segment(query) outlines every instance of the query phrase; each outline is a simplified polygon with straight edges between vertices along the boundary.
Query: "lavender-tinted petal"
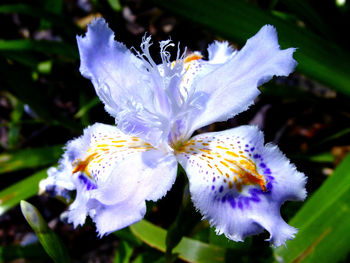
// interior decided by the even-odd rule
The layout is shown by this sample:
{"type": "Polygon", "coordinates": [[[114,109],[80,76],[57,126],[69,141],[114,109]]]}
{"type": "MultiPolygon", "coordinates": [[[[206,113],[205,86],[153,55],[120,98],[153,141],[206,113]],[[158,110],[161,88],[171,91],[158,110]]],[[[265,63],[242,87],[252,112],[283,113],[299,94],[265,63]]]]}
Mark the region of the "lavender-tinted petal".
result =
{"type": "Polygon", "coordinates": [[[190,190],[194,204],[208,221],[214,226],[219,234],[224,234],[229,238],[236,241],[241,241],[247,236],[259,233],[265,229],[270,232],[270,241],[275,246],[280,246],[288,240],[293,238],[296,230],[283,221],[280,215],[280,207],[286,200],[303,200],[306,196],[305,186],[306,178],[303,174],[298,172],[295,168],[276,147],[269,144],[264,146],[263,134],[255,126],[243,126],[221,132],[201,134],[196,136],[184,144],[176,154],[178,160],[185,170],[188,176],[190,184],[190,190]]]}
{"type": "Polygon", "coordinates": [[[234,54],[227,62],[203,75],[203,74],[193,82],[194,95],[196,92],[207,94],[207,100],[201,113],[196,115],[193,121],[192,131],[212,123],[220,121],[224,121],[245,110],[252,104],[254,100],[260,93],[257,87],[268,81],[274,76],[288,76],[294,69],[297,63],[292,56],[295,49],[291,48],[283,50],[280,49],[275,28],[267,24],[254,36],[248,40],[245,46],[239,51],[234,54]]]}

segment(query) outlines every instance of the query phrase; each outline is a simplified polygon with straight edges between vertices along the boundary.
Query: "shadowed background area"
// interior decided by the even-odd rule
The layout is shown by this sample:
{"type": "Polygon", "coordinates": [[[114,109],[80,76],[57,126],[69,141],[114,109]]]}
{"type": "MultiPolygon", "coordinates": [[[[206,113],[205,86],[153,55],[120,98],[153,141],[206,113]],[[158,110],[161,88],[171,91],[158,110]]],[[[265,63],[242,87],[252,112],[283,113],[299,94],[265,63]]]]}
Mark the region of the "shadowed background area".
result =
{"type": "MultiPolygon", "coordinates": [[[[350,24],[350,6],[347,1],[281,0],[248,1],[182,0],[155,1],[139,0],[128,1],[110,0],[54,0],[18,1],[2,0],[0,6],[0,152],[0,262],[76,262],[340,262],[347,262],[349,258],[350,226],[349,219],[350,183],[350,142],[350,112],[349,107],[350,85],[350,57],[348,31],[350,24]],[[74,230],[72,225],[66,223],[62,214],[68,207],[67,200],[56,198],[49,192],[38,196],[38,182],[45,177],[48,167],[56,165],[65,142],[81,135],[84,128],[96,122],[113,124],[115,120],[106,113],[90,81],[81,76],[79,69],[79,57],[75,35],[85,35],[87,24],[95,17],[104,17],[120,42],[138,50],[144,34],[152,34],[152,55],[156,62],[160,62],[158,42],[170,38],[188,51],[200,51],[206,58],[208,45],[215,40],[227,40],[238,49],[266,23],[276,26],[281,48],[296,47],[295,58],[299,63],[295,73],[286,78],[276,78],[259,88],[262,93],[251,108],[232,119],[205,127],[196,132],[216,131],[247,124],[254,124],[264,131],[266,142],[276,143],[298,168],[308,176],[308,199],[304,202],[285,203],[281,210],[285,221],[299,229],[296,239],[287,242],[287,247],[272,248],[263,240],[269,237],[267,233],[248,238],[243,243],[236,243],[216,234],[194,209],[189,197],[187,178],[180,168],[175,184],[167,196],[155,203],[149,201],[145,221],[100,239],[96,236],[95,226],[89,220],[85,225],[74,230]],[[19,201],[25,199],[39,210],[26,203],[21,203],[26,219],[22,214],[19,201]]],[[[177,55],[174,48],[173,59],[177,55]]]]}

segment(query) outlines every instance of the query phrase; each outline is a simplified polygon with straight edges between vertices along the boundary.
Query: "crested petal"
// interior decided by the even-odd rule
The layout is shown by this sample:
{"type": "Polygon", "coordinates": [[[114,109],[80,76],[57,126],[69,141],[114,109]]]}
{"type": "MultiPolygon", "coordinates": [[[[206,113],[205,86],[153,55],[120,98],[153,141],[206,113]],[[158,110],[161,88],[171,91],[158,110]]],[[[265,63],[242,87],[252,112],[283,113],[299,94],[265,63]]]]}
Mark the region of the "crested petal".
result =
{"type": "Polygon", "coordinates": [[[232,58],[232,57],[236,52],[229,44],[228,42],[224,41],[225,42],[214,41],[214,43],[210,44],[208,47],[208,62],[212,64],[221,64],[226,62],[227,60],[232,58]]]}
{"type": "Polygon", "coordinates": [[[259,233],[265,229],[270,232],[270,242],[275,246],[279,246],[285,243],[287,239],[292,239],[297,231],[282,219],[280,213],[280,207],[286,200],[303,200],[306,196],[305,186],[306,177],[296,169],[280,151],[277,147],[269,144],[264,146],[263,134],[255,126],[243,126],[221,132],[201,134],[186,142],[178,151],[176,155],[178,160],[185,170],[188,176],[190,184],[190,190],[194,204],[216,229],[219,234],[223,233],[229,238],[236,241],[241,241],[247,236],[259,233]]]}
{"type": "Polygon", "coordinates": [[[114,34],[102,17],[94,20],[89,24],[86,35],[77,37],[78,46],[81,60],[80,70],[83,76],[91,80],[99,97],[104,102],[106,111],[116,119],[119,129],[126,133],[135,135],[147,141],[153,145],[157,146],[167,140],[173,112],[172,108],[176,109],[179,98],[175,98],[174,91],[181,79],[182,66],[180,53],[176,58],[179,62],[171,63],[168,48],[174,45],[171,41],[160,41],[160,55],[163,63],[158,67],[150,55],[149,48],[152,44],[150,37],[144,37],[141,46],[141,52],[136,52],[136,56],[123,44],[114,40],[114,34]]]}
{"type": "Polygon", "coordinates": [[[116,117],[120,107],[125,99],[125,95],[132,91],[133,89],[138,90],[141,85],[143,78],[142,70],[140,67],[140,62],[138,58],[127,49],[125,45],[114,40],[114,33],[108,26],[104,19],[98,18],[89,23],[87,32],[85,36],[77,36],[77,40],[81,61],[80,70],[83,76],[91,80],[99,97],[105,104],[105,108],[112,116],[116,117]]]}
{"type": "Polygon", "coordinates": [[[165,195],[172,185],[176,176],[177,165],[175,157],[171,154],[157,150],[149,144],[137,137],[124,134],[117,127],[101,124],[96,124],[84,130],[84,135],[70,142],[64,155],[63,161],[55,173],[49,174],[48,183],[52,182],[56,185],[65,187],[70,190],[77,189],[76,199],[69,208],[68,220],[76,226],[83,224],[88,214],[96,224],[98,231],[100,235],[125,227],[142,219],[146,211],[145,200],[156,200],[165,195]]]}
{"type": "Polygon", "coordinates": [[[268,81],[274,76],[288,76],[294,69],[297,63],[292,56],[295,49],[292,48],[281,50],[278,43],[276,29],[270,25],[266,25],[254,36],[248,40],[243,48],[239,51],[234,52],[228,49],[227,44],[220,44],[216,43],[208,48],[210,59],[209,61],[201,61],[199,73],[194,78],[191,89],[194,96],[199,96],[206,99],[202,103],[203,110],[193,116],[191,132],[199,128],[217,121],[224,121],[245,110],[252,104],[254,100],[260,93],[257,87],[268,81]]]}

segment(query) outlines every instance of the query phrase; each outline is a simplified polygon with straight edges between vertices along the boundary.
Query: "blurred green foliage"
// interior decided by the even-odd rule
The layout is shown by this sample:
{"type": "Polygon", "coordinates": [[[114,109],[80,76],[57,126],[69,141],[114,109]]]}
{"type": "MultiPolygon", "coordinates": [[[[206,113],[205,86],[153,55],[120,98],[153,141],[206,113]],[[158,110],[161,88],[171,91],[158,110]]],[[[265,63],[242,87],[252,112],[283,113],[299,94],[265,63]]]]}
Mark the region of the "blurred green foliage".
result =
{"type": "Polygon", "coordinates": [[[0,33],[0,148],[0,172],[2,179],[0,194],[0,248],[0,263],[21,258],[29,262],[48,262],[48,256],[56,262],[86,262],[96,257],[103,262],[323,262],[346,262],[349,258],[349,240],[348,203],[350,196],[350,156],[345,157],[350,148],[349,143],[350,43],[347,37],[350,20],[350,5],[347,1],[283,0],[248,1],[240,0],[218,1],[210,0],[126,1],[112,0],[70,1],[56,0],[14,1],[7,0],[0,2],[0,17],[3,27],[0,33]],[[264,126],[267,139],[278,143],[299,169],[308,175],[308,200],[303,204],[288,203],[282,207],[283,217],[300,230],[295,239],[287,243],[287,248],[272,249],[264,239],[268,237],[266,233],[246,239],[243,243],[236,243],[216,234],[194,210],[186,193],[187,181],[180,176],[167,197],[157,203],[150,203],[146,220],[101,239],[97,238],[92,225],[88,221],[84,227],[73,230],[71,225],[56,221],[68,205],[46,195],[37,197],[39,181],[46,176],[46,168],[56,164],[62,153],[62,144],[81,134],[83,128],[95,122],[114,123],[113,119],[106,114],[89,81],[85,80],[79,73],[79,57],[75,37],[84,33],[86,25],[93,17],[103,15],[116,33],[118,39],[130,46],[138,46],[145,31],[152,33],[157,41],[171,36],[193,50],[205,51],[206,45],[215,39],[226,39],[239,48],[265,24],[273,24],[277,29],[281,47],[298,47],[295,58],[298,62],[297,73],[288,78],[270,82],[261,88],[262,94],[254,107],[231,122],[216,124],[209,129],[216,130],[250,122],[264,126]],[[30,203],[22,202],[22,210],[32,229],[24,229],[24,218],[20,215],[19,202],[29,198],[42,212],[43,216],[30,203]],[[32,230],[36,233],[36,238],[29,238],[32,230]],[[62,238],[62,242],[50,227],[62,238]]]}

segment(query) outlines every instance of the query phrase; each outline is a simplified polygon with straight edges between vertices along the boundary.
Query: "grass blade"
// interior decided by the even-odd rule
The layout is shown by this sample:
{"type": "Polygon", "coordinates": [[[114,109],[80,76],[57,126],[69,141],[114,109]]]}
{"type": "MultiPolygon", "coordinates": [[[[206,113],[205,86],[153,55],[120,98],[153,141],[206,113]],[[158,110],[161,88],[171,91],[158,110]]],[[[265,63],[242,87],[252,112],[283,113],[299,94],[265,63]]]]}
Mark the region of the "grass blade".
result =
{"type": "Polygon", "coordinates": [[[20,200],[27,199],[37,194],[39,190],[39,182],[47,176],[47,169],[45,169],[32,175],[0,191],[0,216],[13,207],[19,204],[20,200]]]}
{"type": "Polygon", "coordinates": [[[56,146],[50,146],[38,148],[19,150],[15,152],[6,153],[0,154],[0,174],[3,173],[16,171],[29,168],[36,168],[45,166],[56,163],[58,159],[59,159],[63,152],[62,145],[56,146]]]}
{"type": "Polygon", "coordinates": [[[17,39],[15,40],[0,40],[0,51],[33,51],[46,54],[57,55],[61,55],[73,59],[79,59],[78,52],[76,47],[69,44],[63,42],[51,41],[39,40],[41,41],[26,39],[17,39]]]}
{"type": "Polygon", "coordinates": [[[22,200],[20,204],[22,212],[27,221],[36,234],[39,241],[48,255],[52,258],[54,262],[58,263],[62,263],[71,262],[71,261],[66,248],[58,237],[48,226],[46,222],[43,218],[39,212],[34,206],[27,202],[22,200]]]}
{"type": "Polygon", "coordinates": [[[349,203],[350,205],[350,153],[336,169],[333,174],[326,181],[311,197],[291,221],[290,224],[298,228],[299,232],[294,240],[287,242],[287,247],[280,247],[275,250],[276,259],[279,261],[290,262],[319,262],[317,263],[337,262],[345,258],[350,251],[349,242],[350,244],[350,225],[348,221],[350,214],[349,203]]]}
{"type": "MultiPolygon", "coordinates": [[[[179,254],[177,256],[187,262],[207,263],[218,262],[225,262],[225,256],[226,250],[222,248],[204,243],[190,238],[183,237],[179,244],[171,251],[175,254],[179,254]]],[[[166,239],[167,231],[161,228],[156,226],[145,220],[143,220],[131,226],[130,227],[131,231],[140,239],[150,246],[164,252],[166,251],[166,239]]]]}
{"type": "Polygon", "coordinates": [[[47,254],[45,252],[42,248],[39,243],[23,246],[1,246],[0,249],[0,263],[5,262],[15,262],[14,260],[22,258],[26,259],[31,262],[36,262],[40,260],[47,260],[48,258],[47,254]]]}

